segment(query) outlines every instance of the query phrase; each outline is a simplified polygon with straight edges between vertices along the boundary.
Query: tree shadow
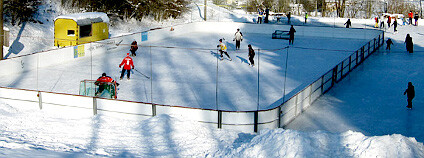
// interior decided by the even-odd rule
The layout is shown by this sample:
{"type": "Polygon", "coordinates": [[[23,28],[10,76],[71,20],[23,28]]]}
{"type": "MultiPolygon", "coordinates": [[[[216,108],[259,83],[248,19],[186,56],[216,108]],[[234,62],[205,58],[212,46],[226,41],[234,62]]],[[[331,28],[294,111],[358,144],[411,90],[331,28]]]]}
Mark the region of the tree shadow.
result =
{"type": "Polygon", "coordinates": [[[20,39],[22,35],[22,33],[26,25],[26,22],[23,22],[16,39],[14,40],[9,49],[9,51],[4,57],[4,59],[7,59],[11,54],[15,54],[16,55],[23,50],[24,46],[21,42],[19,42],[20,39]]]}

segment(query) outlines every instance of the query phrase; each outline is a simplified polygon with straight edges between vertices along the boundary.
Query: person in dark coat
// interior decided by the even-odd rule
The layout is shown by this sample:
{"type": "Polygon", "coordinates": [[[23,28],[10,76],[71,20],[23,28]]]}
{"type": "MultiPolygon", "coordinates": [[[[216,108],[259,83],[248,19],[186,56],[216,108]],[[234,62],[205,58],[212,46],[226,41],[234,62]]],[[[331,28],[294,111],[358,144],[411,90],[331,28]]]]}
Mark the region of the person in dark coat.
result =
{"type": "Polygon", "coordinates": [[[412,36],[411,38],[410,34],[407,34],[405,41],[406,45],[406,49],[409,53],[413,53],[413,47],[412,36]]]}
{"type": "Polygon", "coordinates": [[[398,26],[397,20],[394,20],[393,24],[394,28],[394,32],[397,32],[397,24],[398,26]]]}
{"type": "Polygon", "coordinates": [[[386,46],[387,44],[386,49],[387,51],[387,49],[390,50],[391,49],[391,45],[393,45],[393,43],[391,39],[389,37],[387,41],[386,42],[386,46]]]}
{"type": "Polygon", "coordinates": [[[253,68],[254,64],[254,59],[255,53],[251,45],[249,43],[248,48],[249,52],[248,55],[250,63],[250,64],[253,68]]]}
{"type": "Polygon", "coordinates": [[[290,24],[291,14],[291,13],[290,11],[287,15],[288,20],[288,24],[290,24]]]}
{"type": "Polygon", "coordinates": [[[131,56],[136,56],[136,55],[135,51],[136,52],[138,48],[137,42],[134,40],[131,44],[130,50],[131,54],[131,56]]]}
{"type": "Polygon", "coordinates": [[[292,44],[293,44],[294,40],[294,34],[296,31],[293,26],[292,24],[291,27],[289,31],[289,45],[292,44]]]}
{"type": "Polygon", "coordinates": [[[346,28],[350,28],[351,24],[351,22],[349,18],[346,23],[343,25],[346,25],[346,28]]]}
{"type": "MultiPolygon", "coordinates": [[[[419,16],[417,11],[414,16],[415,22],[415,26],[418,26],[418,22],[419,16]]],[[[412,21],[412,20],[411,19],[411,21],[412,21]]]]}
{"type": "Polygon", "coordinates": [[[408,103],[407,108],[413,109],[412,108],[412,100],[415,96],[415,92],[414,87],[412,84],[412,82],[408,82],[408,88],[405,90],[404,95],[407,94],[407,101],[408,103]]]}

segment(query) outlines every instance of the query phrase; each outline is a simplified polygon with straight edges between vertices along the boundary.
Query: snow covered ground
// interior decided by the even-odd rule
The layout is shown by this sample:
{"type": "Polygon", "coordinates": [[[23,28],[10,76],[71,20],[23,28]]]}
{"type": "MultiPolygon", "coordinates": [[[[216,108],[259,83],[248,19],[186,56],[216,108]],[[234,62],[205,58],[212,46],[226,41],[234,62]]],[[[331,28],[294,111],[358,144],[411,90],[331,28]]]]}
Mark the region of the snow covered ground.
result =
{"type": "MultiPolygon", "coordinates": [[[[372,56],[361,66],[355,70],[345,79],[326,94],[288,127],[300,130],[282,129],[264,130],[256,134],[218,129],[195,122],[166,115],[161,115],[139,122],[124,118],[107,117],[100,115],[89,117],[80,117],[61,115],[50,113],[37,109],[32,109],[21,105],[5,104],[0,98],[0,157],[424,157],[423,135],[419,133],[423,128],[422,105],[422,81],[421,76],[422,58],[422,27],[409,27],[399,27],[400,32],[395,35],[385,34],[394,39],[395,45],[391,53],[379,52],[372,56]],[[417,93],[414,103],[414,109],[409,111],[405,110],[406,98],[402,94],[409,79],[414,83],[417,93]],[[416,54],[405,54],[403,42],[407,32],[411,33],[415,44],[416,54]]],[[[34,38],[17,37],[14,39],[15,47],[10,47],[13,52],[10,56],[34,52],[47,48],[50,42],[40,43],[33,42],[34,38]]],[[[49,34],[49,27],[28,24],[24,27],[17,27],[11,28],[12,34],[24,33],[49,34]]],[[[343,26],[345,19],[320,18],[309,18],[319,21],[315,24],[343,26]]],[[[352,26],[362,28],[374,25],[372,20],[359,20],[355,19],[352,26]]],[[[253,19],[250,15],[238,15],[234,18],[227,13],[220,16],[222,20],[228,20],[253,19]]],[[[295,17],[301,25],[302,17],[295,17]]],[[[64,86],[59,83],[54,88],[64,86]]],[[[56,70],[50,74],[60,73],[56,70]]]]}

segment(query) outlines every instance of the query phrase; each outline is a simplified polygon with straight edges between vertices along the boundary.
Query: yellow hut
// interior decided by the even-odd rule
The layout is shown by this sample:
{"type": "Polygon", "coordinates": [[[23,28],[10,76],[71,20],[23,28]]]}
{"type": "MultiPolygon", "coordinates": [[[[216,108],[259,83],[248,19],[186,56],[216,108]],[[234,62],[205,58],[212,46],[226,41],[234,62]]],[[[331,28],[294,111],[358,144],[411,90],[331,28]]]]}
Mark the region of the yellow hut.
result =
{"type": "Polygon", "coordinates": [[[54,23],[54,37],[55,35],[54,45],[60,47],[69,46],[73,46],[86,43],[105,39],[109,38],[109,33],[108,29],[109,19],[107,14],[99,12],[88,12],[84,13],[80,13],[67,15],[63,15],[56,17],[54,23]]]}

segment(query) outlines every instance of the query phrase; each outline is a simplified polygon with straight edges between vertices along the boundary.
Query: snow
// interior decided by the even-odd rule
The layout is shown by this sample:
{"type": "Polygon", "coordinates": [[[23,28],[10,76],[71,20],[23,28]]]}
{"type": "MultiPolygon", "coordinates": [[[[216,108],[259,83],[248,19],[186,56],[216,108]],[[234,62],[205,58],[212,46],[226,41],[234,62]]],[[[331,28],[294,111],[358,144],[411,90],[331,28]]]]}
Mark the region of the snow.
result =
{"type": "MultiPolygon", "coordinates": [[[[109,23],[109,19],[106,13],[98,12],[86,12],[84,13],[80,13],[64,15],[59,15],[61,16],[56,17],[54,21],[55,21],[58,19],[69,19],[73,20],[79,24],[82,23],[86,24],[87,20],[99,19],[98,18],[102,19],[101,23],[102,22],[109,23]]],[[[98,21],[97,21],[95,22],[100,22],[98,21]]]]}
{"type": "MultiPolygon", "coordinates": [[[[236,131],[219,129],[190,120],[167,115],[159,115],[143,121],[135,121],[129,118],[118,118],[99,115],[88,117],[72,116],[48,112],[18,104],[6,104],[0,98],[0,157],[424,157],[424,149],[422,132],[423,127],[422,88],[422,71],[423,47],[422,26],[400,26],[398,34],[391,34],[393,30],[388,30],[386,35],[394,40],[395,45],[390,53],[382,50],[369,58],[358,68],[326,94],[287,127],[291,129],[275,129],[263,130],[258,133],[243,133],[236,131]],[[402,94],[409,80],[413,82],[417,92],[413,110],[405,111],[406,98],[402,94]],[[406,33],[410,33],[415,43],[415,54],[405,54],[403,42],[406,33]]],[[[52,48],[52,22],[43,21],[44,25],[29,23],[14,27],[10,26],[13,42],[6,57],[13,57],[52,48]],[[43,35],[36,38],[21,36],[26,35],[43,35]]],[[[255,16],[227,11],[222,14],[218,14],[223,10],[215,6],[207,7],[215,10],[215,19],[222,21],[240,21],[253,22],[255,16]]],[[[310,25],[342,26],[346,19],[320,18],[310,18],[310,25]]],[[[351,19],[354,27],[361,28],[374,26],[372,19],[351,19]]],[[[59,66],[59,69],[42,72],[54,77],[67,68],[59,66]]],[[[69,85],[60,83],[47,89],[62,88],[66,90],[69,85]]],[[[293,24],[302,24],[303,18],[294,16],[293,24]]],[[[71,78],[82,71],[75,71],[62,78],[71,78]]],[[[20,79],[32,76],[27,74],[10,83],[17,85],[20,79]]],[[[207,37],[191,35],[193,42],[207,37]]],[[[128,28],[147,29],[137,27],[131,24],[120,24],[128,28]]],[[[235,69],[240,65],[234,62],[229,65],[235,69]]],[[[320,44],[329,47],[340,45],[336,42],[331,45],[320,44]]],[[[126,33],[117,31],[110,34],[119,34],[126,33]]],[[[187,37],[180,37],[180,41],[187,40],[187,37]]],[[[313,60],[322,57],[312,56],[313,60]]],[[[52,82],[47,79],[39,82],[52,82]]],[[[313,41],[319,44],[320,39],[313,41]]],[[[174,52],[164,52],[169,55],[174,52]]]]}

